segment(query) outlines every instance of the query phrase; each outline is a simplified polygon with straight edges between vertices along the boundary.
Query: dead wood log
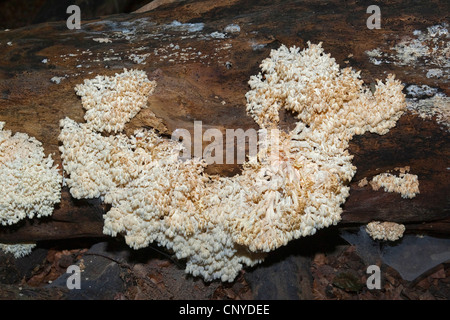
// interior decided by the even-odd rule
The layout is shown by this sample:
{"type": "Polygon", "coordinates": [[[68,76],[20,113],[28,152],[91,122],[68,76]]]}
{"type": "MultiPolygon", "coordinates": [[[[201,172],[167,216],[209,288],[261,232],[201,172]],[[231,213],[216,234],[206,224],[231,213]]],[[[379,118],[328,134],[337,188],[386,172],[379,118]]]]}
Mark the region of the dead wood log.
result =
{"type": "MultiPolygon", "coordinates": [[[[141,111],[126,127],[127,134],[141,127],[152,127],[168,135],[179,127],[193,131],[193,120],[202,120],[204,128],[257,128],[245,110],[245,94],[249,89],[247,83],[250,76],[258,73],[261,60],[268,56],[270,50],[283,44],[303,47],[308,40],[314,43],[322,41],[325,49],[342,65],[348,65],[360,70],[366,84],[385,77],[385,72],[395,73],[403,82],[426,84],[450,95],[447,81],[429,77],[412,67],[392,65],[377,66],[369,62],[364,52],[385,45],[386,39],[393,43],[413,31],[441,22],[445,17],[445,3],[438,1],[419,1],[407,6],[401,1],[392,1],[383,11],[383,29],[370,31],[366,26],[366,7],[355,2],[345,3],[338,1],[273,1],[267,2],[242,0],[224,1],[203,0],[174,3],[142,14],[119,15],[83,22],[81,30],[67,30],[65,21],[47,23],[0,33],[0,121],[6,121],[6,129],[26,133],[42,141],[46,152],[53,153],[56,163],[61,162],[58,148],[59,120],[67,116],[82,123],[84,111],[73,89],[75,85],[98,74],[113,74],[125,68],[145,69],[150,78],[157,80],[158,87],[149,101],[150,108],[141,111]],[[240,32],[224,33],[224,28],[231,24],[240,25],[240,32]],[[61,77],[59,85],[50,80],[54,77],[61,77]],[[97,38],[110,39],[108,43],[100,43],[97,38]]],[[[450,154],[448,133],[432,120],[424,120],[408,112],[386,136],[367,134],[355,137],[349,146],[358,170],[351,184],[351,193],[345,205],[340,226],[349,227],[367,223],[372,220],[386,220],[406,223],[408,231],[450,234],[449,187],[450,175],[448,164],[450,154]],[[357,181],[402,166],[411,166],[411,173],[419,175],[420,193],[413,199],[402,199],[399,195],[357,187],[357,181]]],[[[11,243],[44,240],[102,236],[102,216],[106,211],[99,200],[74,200],[64,188],[61,203],[50,218],[24,221],[13,227],[0,227],[0,242],[11,243]]],[[[208,169],[209,173],[229,175],[239,172],[239,165],[215,165],[208,169]]],[[[289,114],[283,114],[283,125],[290,127],[294,121],[289,114]]]]}

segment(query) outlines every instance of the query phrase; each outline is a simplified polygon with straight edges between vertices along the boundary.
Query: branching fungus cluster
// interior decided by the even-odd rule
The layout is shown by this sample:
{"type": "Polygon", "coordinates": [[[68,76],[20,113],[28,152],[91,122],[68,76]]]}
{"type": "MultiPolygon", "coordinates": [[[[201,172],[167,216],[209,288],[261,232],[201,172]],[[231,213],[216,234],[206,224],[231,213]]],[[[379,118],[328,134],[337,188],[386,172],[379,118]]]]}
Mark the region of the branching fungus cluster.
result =
{"type": "MultiPolygon", "coordinates": [[[[358,73],[349,68],[342,69],[319,45],[310,44],[303,50],[282,46],[261,63],[262,73],[252,77],[249,82],[251,89],[246,95],[248,112],[261,127],[258,155],[247,160],[241,174],[231,177],[212,176],[203,172],[206,165],[202,159],[181,160],[178,156],[183,144],[160,137],[153,130],[138,130],[130,137],[120,133],[108,136],[102,135],[102,131],[120,131],[124,126],[118,126],[111,116],[86,116],[86,124],[79,124],[67,118],[61,121],[61,149],[64,168],[69,176],[67,183],[74,198],[102,197],[112,208],[105,216],[104,233],[113,236],[124,234],[127,244],[136,249],[145,247],[153,242],[172,250],[179,259],[187,259],[186,271],[194,275],[201,275],[207,280],[232,281],[244,265],[254,265],[262,261],[267,253],[297,238],[314,234],[317,230],[338,223],[342,211],[341,206],[349,195],[348,183],[356,172],[347,149],[352,136],[368,131],[384,135],[393,127],[405,108],[405,101],[400,82],[390,75],[384,83],[379,81],[373,94],[363,84],[358,73]],[[278,127],[280,107],[296,113],[298,120],[295,130],[285,132],[278,127]]],[[[83,88],[83,107],[101,114],[96,104],[106,105],[112,92],[133,98],[129,100],[116,100],[114,107],[124,112],[123,119],[131,119],[137,111],[121,107],[122,101],[129,105],[134,98],[140,107],[152,90],[144,89],[150,82],[142,78],[137,82],[120,75],[115,75],[122,81],[99,77],[93,82],[86,81],[83,88]]]]}
{"type": "Polygon", "coordinates": [[[55,204],[60,202],[62,177],[57,167],[53,165],[53,161],[50,155],[46,158],[41,142],[30,136],[24,133],[17,133],[13,136],[11,131],[3,129],[5,122],[0,122],[0,184],[1,188],[0,207],[0,225],[12,225],[23,219],[28,218],[48,216],[52,214],[54,209],[55,204]]]}

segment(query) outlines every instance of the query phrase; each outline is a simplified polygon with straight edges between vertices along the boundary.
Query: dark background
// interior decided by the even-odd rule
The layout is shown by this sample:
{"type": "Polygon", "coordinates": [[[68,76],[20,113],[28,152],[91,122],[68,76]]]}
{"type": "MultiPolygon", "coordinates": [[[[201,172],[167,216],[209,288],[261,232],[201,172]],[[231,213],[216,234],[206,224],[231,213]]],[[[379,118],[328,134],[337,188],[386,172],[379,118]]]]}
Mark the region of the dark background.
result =
{"type": "Polygon", "coordinates": [[[66,12],[67,7],[71,5],[78,5],[81,10],[81,19],[90,19],[106,15],[133,12],[146,4],[151,2],[151,0],[0,0],[0,29],[13,29],[23,27],[28,25],[52,21],[66,20],[69,16],[66,12]]]}

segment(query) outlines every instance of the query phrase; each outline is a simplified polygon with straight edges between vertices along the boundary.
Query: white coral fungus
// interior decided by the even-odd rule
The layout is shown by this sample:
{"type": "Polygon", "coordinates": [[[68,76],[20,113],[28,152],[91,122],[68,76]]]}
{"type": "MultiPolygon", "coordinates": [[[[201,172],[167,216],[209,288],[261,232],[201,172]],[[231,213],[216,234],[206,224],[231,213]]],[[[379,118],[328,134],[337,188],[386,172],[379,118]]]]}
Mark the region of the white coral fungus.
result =
{"type": "Polygon", "coordinates": [[[81,97],[83,107],[87,110],[85,114],[85,118],[95,130],[100,132],[104,131],[117,133],[123,130],[126,123],[132,119],[141,109],[147,107],[147,97],[152,94],[157,82],[149,81],[144,71],[134,70],[129,71],[125,69],[125,71],[112,77],[104,76],[98,76],[93,79],[84,80],[84,84],[77,85],[75,88],[76,93],[81,97]]]}
{"type": "Polygon", "coordinates": [[[21,258],[25,256],[29,255],[36,246],[36,244],[1,244],[0,242],[0,250],[1,250],[6,253],[10,253],[13,254],[15,258],[21,258]]]}
{"type": "Polygon", "coordinates": [[[44,150],[40,142],[24,133],[17,133],[13,136],[10,130],[3,130],[5,122],[0,122],[0,185],[1,189],[0,198],[0,225],[9,225],[14,224],[23,219],[36,217],[48,216],[53,213],[54,205],[60,202],[62,177],[57,168],[53,163],[51,156],[45,157],[44,150]]]}
{"type": "Polygon", "coordinates": [[[383,173],[378,175],[374,177],[370,183],[373,190],[377,190],[383,187],[385,192],[393,192],[400,193],[403,198],[413,198],[420,193],[419,188],[419,184],[418,177],[419,176],[403,172],[398,175],[398,177],[389,173],[383,173]]]}
{"type": "Polygon", "coordinates": [[[244,265],[253,265],[262,261],[266,253],[286,244],[293,239],[314,234],[317,230],[337,223],[340,219],[341,205],[349,194],[348,182],[352,179],[356,169],[351,163],[352,156],[347,152],[348,143],[354,134],[362,134],[367,131],[383,134],[393,127],[405,108],[405,101],[400,82],[390,75],[385,83],[379,81],[374,95],[363,86],[358,74],[348,68],[340,70],[334,59],[324,53],[320,44],[303,49],[282,47],[272,51],[270,57],[262,62],[263,73],[250,79],[251,90],[247,93],[247,109],[262,129],[258,155],[250,158],[244,165],[242,174],[231,177],[210,176],[204,172],[205,162],[199,159],[183,161],[178,156],[183,144],[158,137],[152,130],[140,130],[130,137],[123,135],[104,137],[89,124],[78,124],[68,118],[61,122],[62,157],[65,169],[70,176],[67,182],[74,197],[101,197],[113,207],[105,216],[104,233],[114,236],[124,234],[127,243],[134,248],[143,248],[154,242],[173,250],[178,258],[187,260],[186,271],[194,275],[201,275],[207,280],[232,281],[244,265]],[[297,113],[299,120],[294,130],[286,133],[278,128],[278,111],[282,107],[297,113]]]}
{"type": "Polygon", "coordinates": [[[393,222],[386,222],[374,221],[367,224],[366,229],[367,233],[375,240],[392,241],[396,241],[402,237],[406,227],[402,224],[398,224],[393,222]]]}

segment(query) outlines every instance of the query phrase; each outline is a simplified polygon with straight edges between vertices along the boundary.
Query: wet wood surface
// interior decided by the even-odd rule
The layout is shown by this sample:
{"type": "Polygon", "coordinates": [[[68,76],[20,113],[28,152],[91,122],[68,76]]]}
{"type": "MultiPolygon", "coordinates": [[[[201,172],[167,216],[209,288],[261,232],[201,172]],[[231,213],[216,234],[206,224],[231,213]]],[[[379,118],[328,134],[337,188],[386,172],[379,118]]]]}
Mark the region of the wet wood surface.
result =
{"type": "MultiPolygon", "coordinates": [[[[202,121],[203,129],[258,128],[245,111],[245,94],[249,89],[247,82],[250,76],[258,73],[260,62],[281,45],[305,47],[307,41],[320,42],[341,66],[350,66],[362,71],[361,76],[367,84],[386,77],[387,73],[394,73],[404,84],[425,84],[449,95],[448,81],[428,77],[420,70],[406,66],[372,64],[364,52],[379,47],[393,45],[414,31],[445,21],[446,4],[442,1],[392,1],[382,6],[382,29],[370,31],[366,26],[367,4],[356,1],[341,2],[337,1],[205,1],[170,2],[146,13],[110,16],[83,22],[81,30],[68,30],[65,21],[46,23],[9,31],[0,31],[0,121],[6,121],[5,129],[28,134],[43,142],[46,153],[52,153],[56,162],[61,163],[58,147],[59,120],[67,116],[82,123],[84,111],[73,89],[76,84],[100,74],[111,75],[126,68],[144,69],[150,78],[159,84],[149,100],[149,108],[141,111],[127,126],[126,133],[132,133],[136,128],[151,127],[168,136],[179,127],[193,131],[194,120],[202,121]],[[223,29],[231,24],[239,25],[240,32],[224,33],[223,29]],[[62,77],[59,84],[50,81],[54,77],[62,77]],[[98,38],[112,40],[106,43],[98,43],[98,38]]],[[[354,138],[349,146],[358,170],[351,184],[351,193],[345,205],[340,227],[355,227],[373,220],[385,220],[405,223],[408,232],[450,234],[449,186],[450,176],[448,160],[450,156],[448,132],[433,120],[424,120],[407,111],[394,128],[384,136],[368,134],[354,138]],[[357,186],[358,181],[398,167],[410,166],[412,174],[419,175],[420,194],[412,199],[404,199],[398,194],[374,191],[368,186],[361,188],[357,186]]],[[[102,237],[102,216],[107,210],[99,200],[73,200],[66,187],[52,217],[23,221],[13,227],[0,227],[0,242],[10,243],[83,237],[102,237]]],[[[207,172],[230,176],[239,172],[240,165],[212,165],[207,172]]],[[[282,125],[291,126],[294,120],[285,113],[282,125]]]]}

